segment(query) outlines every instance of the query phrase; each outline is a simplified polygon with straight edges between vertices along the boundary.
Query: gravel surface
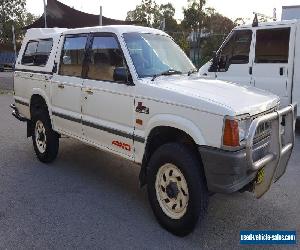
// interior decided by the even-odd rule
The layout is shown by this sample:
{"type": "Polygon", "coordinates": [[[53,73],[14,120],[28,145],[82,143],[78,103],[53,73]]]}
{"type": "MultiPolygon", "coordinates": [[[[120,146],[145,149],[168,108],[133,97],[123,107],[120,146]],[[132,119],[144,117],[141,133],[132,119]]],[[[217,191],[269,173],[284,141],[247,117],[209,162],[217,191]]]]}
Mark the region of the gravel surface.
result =
{"type": "MultiPolygon", "coordinates": [[[[145,189],[139,189],[138,179],[139,167],[71,139],[61,139],[59,156],[54,163],[47,165],[43,164],[36,159],[30,138],[26,138],[26,125],[12,117],[9,105],[12,101],[12,95],[1,95],[0,96],[0,234],[0,249],[108,249],[148,249],[240,249],[239,240],[239,232],[244,229],[297,230],[299,248],[300,218],[300,133],[297,134],[296,145],[286,173],[271,189],[265,196],[257,200],[249,193],[236,193],[232,195],[223,195],[217,194],[211,197],[207,216],[197,227],[195,231],[187,237],[181,238],[174,236],[161,228],[155,219],[149,206],[145,189]]],[[[273,248],[286,249],[285,245],[273,248]]],[[[287,249],[296,249],[295,245],[287,249]]]]}

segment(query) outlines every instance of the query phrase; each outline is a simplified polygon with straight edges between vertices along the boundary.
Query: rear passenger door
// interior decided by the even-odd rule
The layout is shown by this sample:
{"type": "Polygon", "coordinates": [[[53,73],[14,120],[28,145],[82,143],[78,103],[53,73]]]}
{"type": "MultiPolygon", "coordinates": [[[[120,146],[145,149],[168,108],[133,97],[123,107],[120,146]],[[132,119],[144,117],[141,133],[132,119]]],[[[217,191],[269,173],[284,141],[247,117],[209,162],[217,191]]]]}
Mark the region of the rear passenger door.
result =
{"type": "Polygon", "coordinates": [[[287,106],[291,101],[291,95],[293,67],[294,49],[294,40],[295,32],[294,27],[284,26],[274,28],[270,27],[266,28],[257,28],[256,32],[255,53],[255,57],[253,67],[253,84],[255,87],[267,90],[279,96],[280,96],[281,106],[287,106]]]}
{"type": "Polygon", "coordinates": [[[134,106],[134,86],[118,80],[115,75],[115,71],[124,69],[128,72],[126,64],[117,36],[110,33],[100,33],[92,35],[89,54],[86,67],[85,78],[83,85],[82,122],[85,139],[98,147],[121,154],[129,158],[133,158],[133,134],[134,128],[133,124],[134,106]]]}
{"type": "Polygon", "coordinates": [[[31,40],[27,43],[23,53],[22,58],[19,57],[16,63],[16,67],[14,77],[14,90],[15,94],[14,96],[17,108],[22,115],[28,118],[30,117],[30,111],[29,104],[32,93],[33,90],[37,90],[42,91],[45,96],[50,97],[50,84],[49,80],[51,77],[51,64],[48,59],[50,55],[53,44],[53,38],[47,39],[31,40]]]}
{"type": "Polygon", "coordinates": [[[86,47],[88,35],[82,34],[78,35],[68,35],[63,39],[61,53],[58,53],[55,63],[58,65],[58,71],[54,73],[51,86],[52,108],[53,120],[55,129],[65,134],[76,137],[82,138],[81,109],[82,100],[81,95],[81,91],[83,83],[82,75],[83,63],[86,51],[86,47]]]}

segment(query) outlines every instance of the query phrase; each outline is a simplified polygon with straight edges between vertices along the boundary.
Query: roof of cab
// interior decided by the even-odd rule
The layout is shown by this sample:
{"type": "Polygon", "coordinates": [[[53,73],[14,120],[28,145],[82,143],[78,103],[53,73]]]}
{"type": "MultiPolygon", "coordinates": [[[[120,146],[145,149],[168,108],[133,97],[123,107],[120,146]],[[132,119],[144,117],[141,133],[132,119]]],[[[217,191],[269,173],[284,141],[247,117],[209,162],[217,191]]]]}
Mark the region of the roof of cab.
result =
{"type": "Polygon", "coordinates": [[[151,33],[156,34],[167,35],[166,33],[160,30],[152,28],[140,26],[130,25],[108,25],[106,26],[100,26],[88,27],[72,29],[69,29],[63,32],[65,34],[76,34],[81,33],[100,32],[110,32],[118,34],[129,33],[133,32],[144,33],[151,33]]]}
{"type": "Polygon", "coordinates": [[[160,30],[152,28],[140,26],[130,25],[110,25],[106,26],[100,26],[88,27],[72,29],[60,28],[33,28],[28,30],[26,34],[27,37],[30,37],[30,39],[44,38],[49,37],[59,36],[62,34],[78,34],[96,32],[110,32],[121,35],[121,34],[126,33],[136,32],[141,33],[150,33],[164,35],[165,35],[169,36],[164,32],[160,30]]]}
{"type": "Polygon", "coordinates": [[[63,32],[67,30],[68,29],[62,28],[32,28],[27,30],[26,36],[30,38],[30,39],[47,38],[59,35],[63,32]]]}
{"type": "MultiPolygon", "coordinates": [[[[285,20],[281,21],[267,22],[260,22],[258,23],[258,27],[264,27],[273,26],[290,25],[298,23],[300,23],[300,20],[295,19],[293,20],[285,20]]],[[[243,25],[235,27],[234,29],[238,29],[253,28],[252,25],[253,24],[246,24],[248,25],[243,25]]]]}

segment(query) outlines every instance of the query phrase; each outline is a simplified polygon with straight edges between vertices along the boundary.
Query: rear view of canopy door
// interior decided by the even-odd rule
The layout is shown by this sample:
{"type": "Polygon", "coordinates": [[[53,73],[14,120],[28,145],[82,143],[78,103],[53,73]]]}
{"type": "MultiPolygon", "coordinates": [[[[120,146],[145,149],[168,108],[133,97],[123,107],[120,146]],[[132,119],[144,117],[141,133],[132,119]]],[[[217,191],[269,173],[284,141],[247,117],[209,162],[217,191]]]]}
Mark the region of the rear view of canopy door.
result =
{"type": "Polygon", "coordinates": [[[255,56],[253,67],[253,83],[255,87],[267,90],[281,97],[281,107],[288,105],[291,101],[291,93],[293,69],[294,49],[295,32],[294,27],[283,26],[279,28],[258,28],[256,31],[255,56]]]}

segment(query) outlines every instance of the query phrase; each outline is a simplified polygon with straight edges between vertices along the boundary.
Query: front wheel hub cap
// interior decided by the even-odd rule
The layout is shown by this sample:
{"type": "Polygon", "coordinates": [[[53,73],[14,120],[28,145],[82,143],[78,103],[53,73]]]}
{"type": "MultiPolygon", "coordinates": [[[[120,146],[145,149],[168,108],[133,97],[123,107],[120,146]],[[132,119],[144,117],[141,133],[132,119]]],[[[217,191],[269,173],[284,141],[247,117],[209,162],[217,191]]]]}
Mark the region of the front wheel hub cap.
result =
{"type": "Polygon", "coordinates": [[[167,163],[160,167],[158,171],[156,176],[155,187],[157,199],[161,208],[165,214],[169,217],[173,219],[179,219],[185,215],[187,209],[189,198],[189,192],[187,182],[183,174],[179,168],[173,164],[167,163]]]}
{"type": "Polygon", "coordinates": [[[166,192],[169,198],[177,198],[179,191],[176,183],[175,182],[171,182],[167,185],[166,190],[166,192]]]}

